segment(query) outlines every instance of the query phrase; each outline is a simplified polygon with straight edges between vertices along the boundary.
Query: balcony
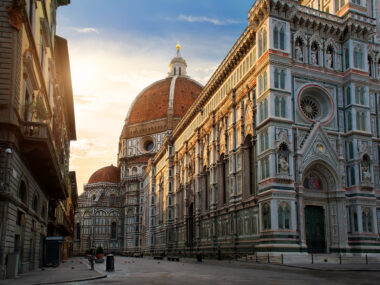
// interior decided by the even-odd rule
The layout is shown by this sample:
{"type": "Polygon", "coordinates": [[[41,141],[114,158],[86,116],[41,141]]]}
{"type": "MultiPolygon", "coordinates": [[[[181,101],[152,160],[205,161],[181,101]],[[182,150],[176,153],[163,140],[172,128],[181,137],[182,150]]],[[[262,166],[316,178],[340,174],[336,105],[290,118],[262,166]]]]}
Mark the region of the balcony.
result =
{"type": "Polygon", "coordinates": [[[68,195],[65,180],[65,172],[64,165],[60,163],[58,156],[59,154],[55,147],[53,137],[48,123],[21,121],[21,128],[22,140],[20,148],[26,163],[47,196],[51,199],[65,199],[68,195]]]}

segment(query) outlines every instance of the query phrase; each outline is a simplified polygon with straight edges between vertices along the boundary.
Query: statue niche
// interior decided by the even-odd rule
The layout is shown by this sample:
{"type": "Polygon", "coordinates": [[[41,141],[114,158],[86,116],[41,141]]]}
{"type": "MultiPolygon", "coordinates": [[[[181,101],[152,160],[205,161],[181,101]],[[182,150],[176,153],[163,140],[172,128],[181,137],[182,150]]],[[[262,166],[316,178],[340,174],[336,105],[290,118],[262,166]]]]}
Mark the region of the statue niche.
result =
{"type": "Polygon", "coordinates": [[[302,40],[300,39],[302,38],[297,38],[295,42],[295,57],[296,61],[300,62],[304,62],[304,45],[302,40]]]}

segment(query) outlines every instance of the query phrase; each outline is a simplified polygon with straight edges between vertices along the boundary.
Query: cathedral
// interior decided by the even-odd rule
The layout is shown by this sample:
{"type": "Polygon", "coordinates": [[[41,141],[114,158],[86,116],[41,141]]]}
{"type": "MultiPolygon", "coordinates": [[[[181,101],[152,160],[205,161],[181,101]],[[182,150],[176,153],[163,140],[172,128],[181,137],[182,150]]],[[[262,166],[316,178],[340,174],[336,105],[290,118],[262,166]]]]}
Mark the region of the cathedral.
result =
{"type": "Polygon", "coordinates": [[[249,12],[247,26],[206,84],[202,86],[187,75],[187,65],[177,44],[177,54],[170,63],[170,71],[167,77],[150,85],[138,95],[127,114],[119,142],[118,165],[102,168],[91,176],[78,200],[74,249],[77,254],[101,246],[108,252],[130,255],[172,255],[193,254],[200,251],[208,257],[242,256],[255,253],[334,254],[380,254],[380,34],[377,21],[379,2],[372,0],[303,0],[299,1],[269,0],[256,0],[249,12]]]}

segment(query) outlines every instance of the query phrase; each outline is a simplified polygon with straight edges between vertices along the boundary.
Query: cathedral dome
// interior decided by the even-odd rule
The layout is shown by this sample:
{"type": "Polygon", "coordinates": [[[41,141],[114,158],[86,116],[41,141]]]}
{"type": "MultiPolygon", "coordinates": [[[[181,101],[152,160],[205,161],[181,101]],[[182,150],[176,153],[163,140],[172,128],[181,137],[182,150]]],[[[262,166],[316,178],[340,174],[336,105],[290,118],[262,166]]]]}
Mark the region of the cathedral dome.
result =
{"type": "Polygon", "coordinates": [[[131,107],[127,116],[126,122],[129,124],[135,124],[165,118],[168,116],[168,110],[172,108],[174,117],[182,117],[198,95],[202,89],[200,84],[186,77],[169,77],[165,79],[155,82],[145,89],[140,93],[131,107]]]}
{"type": "Polygon", "coordinates": [[[104,167],[94,172],[91,176],[88,181],[88,184],[105,182],[112,183],[119,183],[120,181],[120,169],[112,165],[106,167],[104,167]]]}
{"type": "MultiPolygon", "coordinates": [[[[173,129],[177,121],[183,116],[199,94],[203,88],[201,84],[192,79],[186,75],[186,71],[187,65],[185,60],[181,56],[179,50],[180,46],[177,44],[177,56],[172,59],[169,65],[170,71],[167,78],[155,82],[146,88],[136,97],[129,110],[125,120],[125,124],[121,135],[121,139],[135,136],[130,134],[136,132],[134,129],[139,125],[146,125],[155,122],[158,126],[154,130],[169,129],[173,129]],[[169,121],[175,122],[170,125],[169,121]],[[158,123],[162,120],[162,124],[158,123]]],[[[141,136],[141,126],[139,129],[141,136]]]]}

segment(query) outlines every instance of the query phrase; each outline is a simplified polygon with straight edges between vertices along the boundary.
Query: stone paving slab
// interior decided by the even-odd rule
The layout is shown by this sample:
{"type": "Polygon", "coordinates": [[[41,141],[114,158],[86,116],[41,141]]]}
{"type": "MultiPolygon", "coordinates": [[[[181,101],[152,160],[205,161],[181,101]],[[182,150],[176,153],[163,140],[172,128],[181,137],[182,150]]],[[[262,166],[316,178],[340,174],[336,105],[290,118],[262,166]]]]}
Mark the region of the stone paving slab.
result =
{"type": "Polygon", "coordinates": [[[55,284],[84,281],[89,280],[94,280],[104,278],[108,276],[101,272],[89,270],[90,268],[88,260],[84,258],[71,258],[57,267],[48,267],[19,275],[16,279],[12,279],[0,280],[0,285],[8,285],[51,284],[55,284]]]}

